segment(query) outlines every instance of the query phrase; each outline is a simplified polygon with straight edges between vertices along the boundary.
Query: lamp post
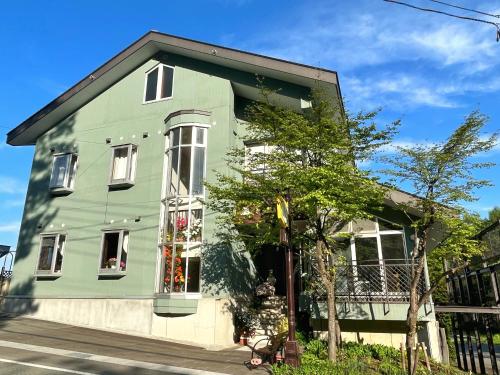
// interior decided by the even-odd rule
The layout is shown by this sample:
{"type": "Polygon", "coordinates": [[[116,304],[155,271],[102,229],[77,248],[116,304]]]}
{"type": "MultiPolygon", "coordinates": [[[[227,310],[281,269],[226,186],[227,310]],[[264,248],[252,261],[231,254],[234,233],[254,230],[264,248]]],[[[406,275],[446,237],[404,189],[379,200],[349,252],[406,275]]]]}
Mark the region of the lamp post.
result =
{"type": "Polygon", "coordinates": [[[280,242],[286,246],[285,260],[286,266],[286,282],[287,304],[288,332],[288,339],[285,345],[285,363],[292,366],[297,367],[299,363],[297,342],[295,336],[296,325],[295,320],[295,311],[293,259],[293,253],[291,239],[291,225],[290,205],[291,197],[289,191],[284,198],[278,195],[277,202],[277,214],[280,225],[280,242]]]}

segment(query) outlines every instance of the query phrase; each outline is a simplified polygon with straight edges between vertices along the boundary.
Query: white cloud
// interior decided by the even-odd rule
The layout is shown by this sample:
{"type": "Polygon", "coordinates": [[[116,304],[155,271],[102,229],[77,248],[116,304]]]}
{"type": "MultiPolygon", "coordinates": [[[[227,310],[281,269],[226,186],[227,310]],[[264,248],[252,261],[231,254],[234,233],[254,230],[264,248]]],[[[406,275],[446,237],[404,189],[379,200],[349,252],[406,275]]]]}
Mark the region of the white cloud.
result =
{"type": "Polygon", "coordinates": [[[427,81],[417,76],[413,76],[408,74],[398,74],[400,75],[385,76],[374,78],[361,79],[349,76],[345,77],[341,83],[343,86],[346,99],[355,106],[361,108],[366,108],[384,106],[389,106],[393,109],[400,109],[424,105],[432,107],[451,108],[459,106],[459,104],[449,99],[446,95],[442,93],[439,87],[433,87],[433,83],[427,81]]]}
{"type": "Polygon", "coordinates": [[[0,222],[0,233],[17,233],[19,230],[20,224],[21,223],[17,221],[15,222],[5,223],[1,224],[0,222]]]}
{"type": "MultiPolygon", "coordinates": [[[[269,29],[251,43],[238,47],[258,51],[265,54],[338,71],[343,91],[347,99],[358,104],[360,108],[383,106],[389,106],[404,109],[424,106],[429,107],[451,108],[461,106],[459,96],[473,92],[500,92],[500,80],[493,74],[500,65],[500,48],[495,39],[495,30],[493,26],[412,10],[404,7],[372,0],[360,0],[355,3],[320,1],[314,7],[307,3],[278,27],[269,29]],[[386,73],[385,77],[380,77],[380,72],[386,73]]],[[[487,3],[480,4],[474,3],[474,7],[494,12],[487,3]]]]}
{"type": "Polygon", "coordinates": [[[2,202],[3,207],[10,208],[16,207],[20,207],[24,206],[25,200],[23,199],[14,199],[10,200],[6,200],[2,202]]]}
{"type": "Polygon", "coordinates": [[[26,189],[26,185],[18,180],[14,178],[7,176],[0,176],[0,193],[9,194],[24,194],[26,189]]]}

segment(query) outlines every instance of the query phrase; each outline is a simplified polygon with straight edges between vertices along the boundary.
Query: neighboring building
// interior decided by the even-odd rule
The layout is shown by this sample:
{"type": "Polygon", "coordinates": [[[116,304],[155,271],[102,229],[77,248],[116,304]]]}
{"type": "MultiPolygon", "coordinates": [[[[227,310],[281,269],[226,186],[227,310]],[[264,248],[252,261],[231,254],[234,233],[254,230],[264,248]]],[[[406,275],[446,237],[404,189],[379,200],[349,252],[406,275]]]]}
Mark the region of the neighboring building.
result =
{"type": "MultiPolygon", "coordinates": [[[[245,131],[241,117],[246,104],[259,98],[256,74],[265,78],[265,85],[280,90],[275,99],[299,109],[306,105],[311,88],[320,85],[341,103],[340,89],[335,72],[153,32],[144,36],[8,133],[8,143],[15,146],[35,145],[35,152],[18,245],[14,276],[3,309],[49,320],[215,347],[231,344],[233,340],[233,324],[230,309],[231,297],[250,293],[257,277],[264,277],[272,268],[278,280],[276,293],[284,295],[283,257],[273,248],[254,260],[217,239],[215,214],[207,211],[203,203],[208,197],[203,184],[204,179],[214,181],[214,170],[227,172],[223,156],[231,147],[239,145],[238,135],[245,131]]],[[[346,256],[352,265],[345,268],[345,284],[339,295],[339,313],[345,336],[400,346],[407,305],[407,284],[404,278],[411,241],[405,217],[390,207],[394,200],[414,198],[396,191],[379,220],[353,223],[347,231],[356,233],[346,246],[346,256]]],[[[430,342],[433,357],[439,358],[435,348],[436,324],[432,304],[428,304],[421,313],[426,341],[430,342]]],[[[315,303],[316,311],[311,311],[314,329],[321,330],[323,324],[319,304],[315,303]]]]}

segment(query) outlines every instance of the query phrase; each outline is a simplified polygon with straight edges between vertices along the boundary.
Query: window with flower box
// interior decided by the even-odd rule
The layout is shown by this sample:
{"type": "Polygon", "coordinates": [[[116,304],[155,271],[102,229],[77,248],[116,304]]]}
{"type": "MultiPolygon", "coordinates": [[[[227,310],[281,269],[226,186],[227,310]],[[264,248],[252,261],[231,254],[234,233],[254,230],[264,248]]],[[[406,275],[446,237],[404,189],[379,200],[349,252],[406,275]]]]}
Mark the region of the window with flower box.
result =
{"type": "Polygon", "coordinates": [[[165,220],[162,233],[162,263],[160,287],[160,293],[200,293],[201,246],[203,237],[203,209],[205,166],[206,140],[206,127],[192,125],[174,128],[169,131],[169,146],[167,152],[168,161],[166,198],[164,202],[165,206],[165,220]]]}
{"type": "Polygon", "coordinates": [[[99,274],[109,275],[118,274],[123,274],[127,269],[128,246],[129,238],[129,232],[126,230],[110,230],[103,232],[102,239],[101,251],[99,269],[99,274]]]}

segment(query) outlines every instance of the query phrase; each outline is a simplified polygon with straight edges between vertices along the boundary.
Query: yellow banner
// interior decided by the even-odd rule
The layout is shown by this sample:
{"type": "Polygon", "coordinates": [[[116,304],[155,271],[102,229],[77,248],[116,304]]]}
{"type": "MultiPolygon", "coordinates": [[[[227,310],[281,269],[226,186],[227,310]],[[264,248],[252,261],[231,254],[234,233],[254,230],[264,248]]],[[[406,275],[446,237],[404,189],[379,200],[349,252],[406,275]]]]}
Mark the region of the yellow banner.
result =
{"type": "Polygon", "coordinates": [[[285,199],[281,196],[278,196],[276,199],[277,217],[280,224],[282,228],[287,228],[288,226],[288,219],[289,221],[288,214],[288,204],[285,199]]]}

